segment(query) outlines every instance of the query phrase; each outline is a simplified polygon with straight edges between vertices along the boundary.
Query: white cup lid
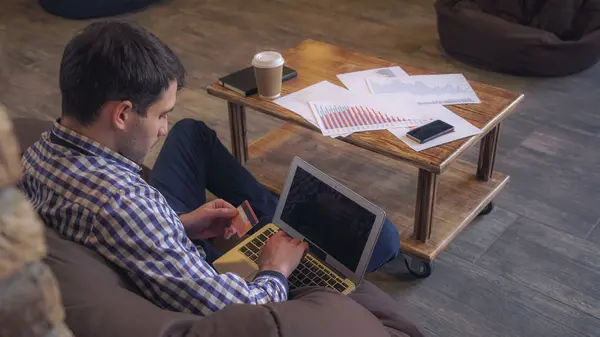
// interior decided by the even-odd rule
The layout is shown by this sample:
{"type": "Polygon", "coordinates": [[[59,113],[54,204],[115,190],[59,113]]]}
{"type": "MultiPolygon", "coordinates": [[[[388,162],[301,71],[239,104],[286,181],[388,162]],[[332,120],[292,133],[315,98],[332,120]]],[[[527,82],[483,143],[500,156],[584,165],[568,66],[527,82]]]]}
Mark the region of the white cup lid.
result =
{"type": "Polygon", "coordinates": [[[268,68],[277,67],[283,64],[284,60],[281,54],[277,52],[273,51],[267,51],[261,52],[256,54],[253,59],[252,64],[254,67],[261,68],[268,68]]]}

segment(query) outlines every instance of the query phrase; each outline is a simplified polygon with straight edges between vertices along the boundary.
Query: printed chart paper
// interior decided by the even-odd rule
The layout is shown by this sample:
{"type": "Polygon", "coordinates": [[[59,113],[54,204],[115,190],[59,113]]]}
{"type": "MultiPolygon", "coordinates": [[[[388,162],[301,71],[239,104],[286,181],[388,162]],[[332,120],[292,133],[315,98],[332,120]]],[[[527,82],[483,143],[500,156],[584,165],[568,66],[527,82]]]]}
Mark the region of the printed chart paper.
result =
{"type": "MultiPolygon", "coordinates": [[[[294,112],[302,117],[309,122],[318,127],[319,126],[310,108],[309,101],[327,100],[332,98],[341,99],[350,98],[354,97],[354,94],[344,88],[327,81],[323,81],[298,91],[279,98],[274,101],[274,103],[294,112]]],[[[350,134],[341,134],[340,136],[347,136],[350,134]]]]}
{"type": "Polygon", "coordinates": [[[397,116],[394,114],[383,112],[372,105],[366,104],[353,104],[342,101],[332,102],[321,101],[315,102],[311,101],[310,105],[319,127],[324,135],[329,136],[357,132],[379,130],[397,127],[405,127],[422,124],[422,120],[407,117],[397,116]]]}
{"type": "Polygon", "coordinates": [[[374,77],[366,79],[367,84],[371,93],[375,95],[404,94],[411,95],[420,104],[439,104],[443,105],[462,104],[475,104],[480,103],[480,100],[466,79],[462,74],[447,74],[445,75],[422,75],[390,78],[374,77]]]}
{"type": "Polygon", "coordinates": [[[405,77],[409,75],[398,66],[393,66],[395,67],[380,68],[361,71],[342,74],[337,75],[338,79],[352,92],[357,93],[370,94],[369,87],[367,86],[366,79],[371,77],[376,78],[388,78],[405,77]]]}

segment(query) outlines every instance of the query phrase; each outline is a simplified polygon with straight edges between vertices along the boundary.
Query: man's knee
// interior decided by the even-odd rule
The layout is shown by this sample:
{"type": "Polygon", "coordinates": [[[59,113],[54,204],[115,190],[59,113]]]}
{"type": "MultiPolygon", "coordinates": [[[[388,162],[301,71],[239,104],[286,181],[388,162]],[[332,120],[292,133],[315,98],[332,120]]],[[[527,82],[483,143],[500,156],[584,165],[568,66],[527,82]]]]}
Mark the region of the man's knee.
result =
{"type": "Polygon", "coordinates": [[[198,137],[205,138],[210,137],[215,135],[215,131],[213,130],[202,121],[189,118],[184,118],[175,123],[169,132],[169,134],[186,135],[192,137],[198,137]]]}
{"type": "Polygon", "coordinates": [[[184,132],[192,130],[208,130],[210,129],[203,121],[197,120],[190,118],[185,118],[176,122],[171,129],[171,131],[184,132]]]}

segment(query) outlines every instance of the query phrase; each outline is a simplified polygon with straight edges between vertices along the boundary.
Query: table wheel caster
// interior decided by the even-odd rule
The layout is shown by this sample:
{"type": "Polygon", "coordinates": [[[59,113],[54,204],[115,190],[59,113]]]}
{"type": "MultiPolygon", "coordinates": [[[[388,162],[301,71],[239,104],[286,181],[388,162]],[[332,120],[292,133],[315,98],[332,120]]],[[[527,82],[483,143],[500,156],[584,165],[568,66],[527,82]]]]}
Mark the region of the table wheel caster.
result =
{"type": "Polygon", "coordinates": [[[478,215],[479,216],[487,215],[491,213],[493,211],[494,207],[493,203],[491,201],[478,215]]]}
{"type": "Polygon", "coordinates": [[[429,262],[421,260],[417,258],[412,258],[409,260],[406,256],[404,258],[405,265],[409,272],[415,277],[419,279],[423,279],[428,277],[432,274],[433,262],[429,262]]]}

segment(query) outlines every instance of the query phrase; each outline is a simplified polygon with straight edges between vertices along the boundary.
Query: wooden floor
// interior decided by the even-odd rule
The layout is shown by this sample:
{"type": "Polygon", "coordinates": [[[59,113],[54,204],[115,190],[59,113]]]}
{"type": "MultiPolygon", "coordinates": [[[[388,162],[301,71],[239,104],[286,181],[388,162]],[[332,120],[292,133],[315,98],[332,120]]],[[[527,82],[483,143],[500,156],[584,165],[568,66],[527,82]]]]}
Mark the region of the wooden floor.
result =
{"type": "MultiPolygon", "coordinates": [[[[393,60],[444,72],[461,72],[470,78],[524,93],[526,99],[502,128],[497,168],[513,178],[496,200],[496,211],[474,222],[436,262],[434,274],[426,280],[417,281],[410,278],[400,258],[368,278],[394,297],[407,313],[423,323],[432,336],[600,336],[600,156],[598,152],[600,145],[600,66],[566,79],[526,79],[494,74],[463,65],[444,56],[439,46],[432,0],[165,0],[160,4],[126,17],[146,26],[164,40],[179,54],[189,73],[188,88],[181,93],[178,106],[170,118],[170,124],[186,116],[202,119],[216,130],[224,143],[230,144],[225,103],[206,95],[204,88],[219,76],[247,65],[255,52],[269,48],[280,50],[293,46],[307,38],[322,40],[393,60]]],[[[32,116],[50,119],[59,116],[58,67],[63,47],[75,31],[88,23],[63,20],[44,13],[33,0],[3,0],[0,11],[0,56],[0,101],[8,106],[12,116],[32,116]]],[[[248,121],[250,138],[256,139],[281,123],[251,112],[248,121]]],[[[469,152],[466,157],[473,161],[476,152],[469,152]]],[[[155,152],[147,160],[152,164],[155,152]]]]}

